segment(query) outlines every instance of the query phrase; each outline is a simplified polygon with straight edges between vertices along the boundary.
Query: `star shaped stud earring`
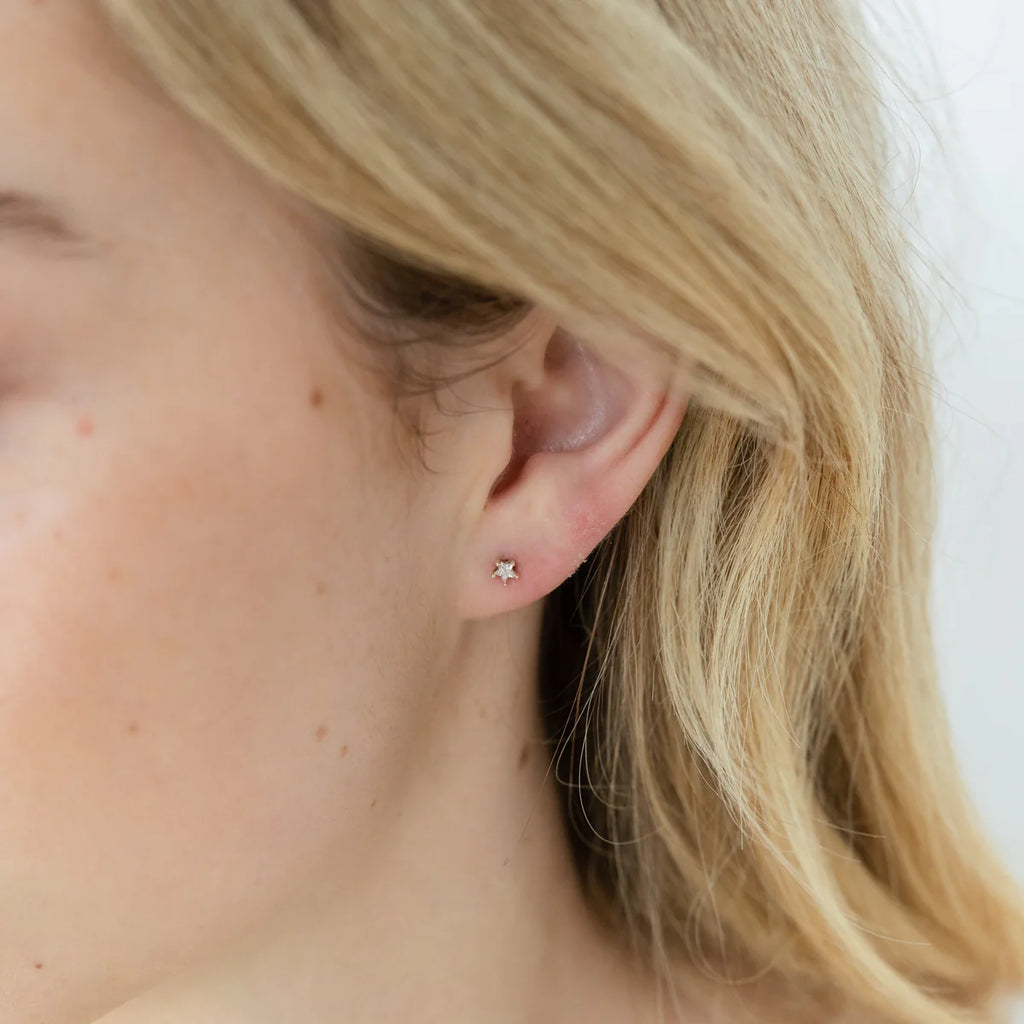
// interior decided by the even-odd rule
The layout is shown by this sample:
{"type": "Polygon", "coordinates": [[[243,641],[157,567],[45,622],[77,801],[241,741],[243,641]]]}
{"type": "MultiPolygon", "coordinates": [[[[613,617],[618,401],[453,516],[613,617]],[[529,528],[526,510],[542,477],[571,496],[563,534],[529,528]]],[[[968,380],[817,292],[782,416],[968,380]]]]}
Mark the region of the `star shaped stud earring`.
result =
{"type": "Polygon", "coordinates": [[[503,582],[503,586],[507,586],[510,579],[518,579],[519,575],[515,570],[515,560],[511,559],[501,559],[496,562],[496,566],[491,578],[500,578],[503,582]]]}

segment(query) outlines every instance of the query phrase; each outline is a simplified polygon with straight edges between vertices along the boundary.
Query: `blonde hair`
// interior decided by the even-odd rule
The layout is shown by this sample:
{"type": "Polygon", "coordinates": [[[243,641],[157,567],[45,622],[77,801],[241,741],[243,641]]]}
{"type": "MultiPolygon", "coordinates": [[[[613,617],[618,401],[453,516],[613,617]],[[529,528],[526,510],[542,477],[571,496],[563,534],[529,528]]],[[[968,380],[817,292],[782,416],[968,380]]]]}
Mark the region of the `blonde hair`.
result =
{"type": "Polygon", "coordinates": [[[570,681],[576,698],[565,722],[567,814],[578,827],[580,864],[595,903],[665,971],[684,960],[733,977],[769,968],[813,995],[848,1000],[908,1024],[995,1020],[996,996],[1024,985],[1024,908],[1013,883],[988,846],[958,777],[937,686],[928,608],[934,493],[928,329],[903,228],[886,199],[884,109],[856,6],[843,0],[528,0],[247,0],[102,0],[112,25],[174,100],[336,230],[349,267],[382,311],[444,343],[496,329],[528,304],[539,304],[592,331],[595,344],[648,345],[693,359],[692,396],[680,433],[643,494],[581,572],[547,600],[545,630],[547,703],[570,681]]]}

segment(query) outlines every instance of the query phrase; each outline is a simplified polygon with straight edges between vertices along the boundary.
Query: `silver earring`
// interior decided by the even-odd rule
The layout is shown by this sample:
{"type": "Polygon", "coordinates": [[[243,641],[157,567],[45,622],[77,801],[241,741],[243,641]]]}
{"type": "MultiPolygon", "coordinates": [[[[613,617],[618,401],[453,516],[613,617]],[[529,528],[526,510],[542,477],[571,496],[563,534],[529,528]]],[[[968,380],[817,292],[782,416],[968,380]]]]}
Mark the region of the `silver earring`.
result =
{"type": "Polygon", "coordinates": [[[492,574],[492,578],[500,578],[503,582],[503,586],[507,586],[510,579],[519,579],[519,575],[515,570],[516,563],[514,559],[500,559],[496,561],[495,571],[492,574]]]}

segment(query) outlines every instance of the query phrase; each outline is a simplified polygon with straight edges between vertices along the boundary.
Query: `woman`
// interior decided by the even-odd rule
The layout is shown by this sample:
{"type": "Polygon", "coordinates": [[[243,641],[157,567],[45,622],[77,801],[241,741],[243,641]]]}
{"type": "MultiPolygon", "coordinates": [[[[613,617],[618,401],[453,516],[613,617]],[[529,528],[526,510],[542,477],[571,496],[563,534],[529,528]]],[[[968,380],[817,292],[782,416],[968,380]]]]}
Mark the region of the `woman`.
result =
{"type": "Polygon", "coordinates": [[[937,692],[926,605],[932,498],[928,349],[899,220],[884,201],[887,144],[855,13],[837,0],[768,5],[710,0],[67,0],[0,7],[0,318],[3,358],[3,679],[0,694],[0,1002],[4,1024],[432,1022],[990,1021],[1024,974],[1024,910],[984,840],[956,776],[937,692]]]}

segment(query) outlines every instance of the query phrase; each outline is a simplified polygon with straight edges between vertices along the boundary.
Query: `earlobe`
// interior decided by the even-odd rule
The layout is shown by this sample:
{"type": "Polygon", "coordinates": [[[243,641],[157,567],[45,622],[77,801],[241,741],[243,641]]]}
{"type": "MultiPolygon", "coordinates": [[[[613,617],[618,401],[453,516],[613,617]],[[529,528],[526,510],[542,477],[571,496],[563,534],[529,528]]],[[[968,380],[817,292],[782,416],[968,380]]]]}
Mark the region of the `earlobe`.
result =
{"type": "Polygon", "coordinates": [[[596,356],[577,341],[556,330],[547,341],[542,374],[536,374],[536,353],[528,384],[519,379],[510,389],[512,406],[511,433],[484,507],[478,511],[466,551],[468,561],[459,571],[460,614],[467,618],[482,618],[523,607],[548,594],[572,574],[629,509],[644,488],[677,433],[685,411],[687,397],[678,386],[629,374],[596,356]]]}

